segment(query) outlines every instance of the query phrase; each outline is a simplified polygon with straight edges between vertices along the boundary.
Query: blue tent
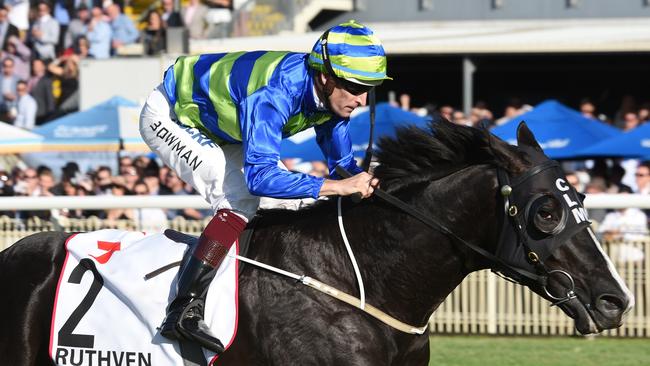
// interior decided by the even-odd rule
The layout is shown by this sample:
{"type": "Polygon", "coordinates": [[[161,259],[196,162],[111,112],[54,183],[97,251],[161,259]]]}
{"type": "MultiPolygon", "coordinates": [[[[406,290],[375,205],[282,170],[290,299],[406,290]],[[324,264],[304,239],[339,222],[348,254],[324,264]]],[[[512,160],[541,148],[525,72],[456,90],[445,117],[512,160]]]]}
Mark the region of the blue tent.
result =
{"type": "Polygon", "coordinates": [[[537,139],[547,156],[554,159],[562,159],[575,158],[584,149],[611,137],[621,134],[620,130],[599,121],[582,116],[579,112],[569,108],[554,100],[548,100],[539,104],[531,111],[518,116],[501,125],[494,128],[491,132],[495,135],[512,144],[516,144],[516,130],[520,121],[525,121],[537,139]]]}
{"type": "Polygon", "coordinates": [[[625,132],[582,150],[579,155],[587,157],[592,156],[604,156],[628,158],[633,158],[650,159],[650,122],[646,122],[632,130],[625,132]]]}
{"type": "Polygon", "coordinates": [[[70,114],[49,122],[32,131],[44,137],[43,151],[118,151],[122,149],[133,151],[149,151],[140,136],[138,119],[140,110],[137,103],[116,96],[89,109],[70,114]]]}
{"type": "MultiPolygon", "coordinates": [[[[376,107],[374,143],[376,143],[381,136],[394,136],[396,127],[412,124],[420,127],[424,127],[428,124],[428,119],[392,106],[387,103],[379,103],[376,107]]],[[[309,129],[282,141],[281,154],[282,158],[299,158],[304,161],[324,160],[323,155],[315,140],[315,133],[313,129],[309,129]]],[[[350,123],[349,131],[352,142],[355,157],[363,157],[368,143],[370,127],[370,112],[367,110],[351,118],[350,123]]]]}

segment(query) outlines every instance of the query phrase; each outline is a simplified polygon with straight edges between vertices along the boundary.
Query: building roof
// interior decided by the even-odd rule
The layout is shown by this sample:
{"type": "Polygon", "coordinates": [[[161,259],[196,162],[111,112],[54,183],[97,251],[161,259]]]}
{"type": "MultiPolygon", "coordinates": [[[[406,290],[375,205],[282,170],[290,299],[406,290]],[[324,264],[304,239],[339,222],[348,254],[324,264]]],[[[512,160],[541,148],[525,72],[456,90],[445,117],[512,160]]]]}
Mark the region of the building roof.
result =
{"type": "MultiPolygon", "coordinates": [[[[368,23],[382,41],[388,55],[447,54],[485,54],[540,53],[650,52],[650,18],[609,18],[600,19],[521,20],[457,21],[386,23],[368,23]]],[[[282,50],[302,52],[309,51],[321,32],[309,32],[302,34],[286,34],[258,37],[245,37],[204,40],[193,40],[190,45],[190,52],[195,53],[224,52],[242,50],[282,50]]]]}

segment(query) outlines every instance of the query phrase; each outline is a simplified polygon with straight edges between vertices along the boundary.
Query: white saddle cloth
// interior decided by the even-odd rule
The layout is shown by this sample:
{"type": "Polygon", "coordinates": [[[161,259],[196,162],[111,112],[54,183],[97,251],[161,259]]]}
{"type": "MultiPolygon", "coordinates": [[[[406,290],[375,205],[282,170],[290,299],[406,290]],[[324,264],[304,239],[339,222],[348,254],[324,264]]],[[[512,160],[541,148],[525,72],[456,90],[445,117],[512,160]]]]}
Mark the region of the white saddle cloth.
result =
{"type": "MultiPolygon", "coordinates": [[[[168,264],[181,260],[187,246],[173,241],[159,233],[149,235],[145,233],[116,230],[102,230],[74,235],[66,242],[67,254],[57,288],[52,319],[50,343],[50,354],[56,365],[183,365],[178,343],[166,339],[159,334],[157,328],[165,317],[167,305],[175,296],[178,267],[174,267],[149,280],[145,280],[145,275],[168,264]]],[[[205,308],[205,322],[227,348],[234,339],[237,327],[238,307],[238,261],[227,256],[217,273],[209,289],[205,308]]],[[[204,355],[209,364],[216,360],[214,353],[204,350],[204,355]]],[[[238,254],[239,246],[236,242],[229,254],[238,254]]]]}

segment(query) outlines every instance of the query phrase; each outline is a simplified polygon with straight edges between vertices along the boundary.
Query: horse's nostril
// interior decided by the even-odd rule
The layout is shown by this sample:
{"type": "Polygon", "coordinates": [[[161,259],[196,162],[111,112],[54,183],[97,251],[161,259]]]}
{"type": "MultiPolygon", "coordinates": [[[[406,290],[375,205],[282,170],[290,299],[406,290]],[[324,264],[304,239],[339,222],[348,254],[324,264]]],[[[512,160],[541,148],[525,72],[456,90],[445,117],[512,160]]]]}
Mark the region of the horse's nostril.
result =
{"type": "Polygon", "coordinates": [[[624,300],[616,296],[608,294],[606,294],[598,297],[596,301],[596,306],[598,310],[602,313],[607,314],[617,315],[625,310],[627,306],[627,302],[624,300]]]}

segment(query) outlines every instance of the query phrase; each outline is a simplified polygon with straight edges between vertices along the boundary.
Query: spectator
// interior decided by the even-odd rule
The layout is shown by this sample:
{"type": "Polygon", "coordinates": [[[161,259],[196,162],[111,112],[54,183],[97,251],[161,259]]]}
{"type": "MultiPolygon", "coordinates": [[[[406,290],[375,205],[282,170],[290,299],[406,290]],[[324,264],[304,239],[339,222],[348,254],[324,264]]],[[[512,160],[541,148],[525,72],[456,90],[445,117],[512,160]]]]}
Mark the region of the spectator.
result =
{"type": "Polygon", "coordinates": [[[111,193],[112,186],[110,185],[113,183],[112,176],[112,172],[110,168],[106,166],[99,166],[96,170],[93,178],[94,186],[94,193],[97,195],[107,195],[111,193]]]}
{"type": "Polygon", "coordinates": [[[208,38],[223,38],[228,36],[228,26],[232,20],[232,0],[206,0],[206,4],[209,8],[206,17],[206,19],[209,25],[208,34],[208,38]]]}
{"type": "Polygon", "coordinates": [[[2,71],[0,75],[0,89],[1,93],[0,98],[0,113],[6,121],[10,115],[15,116],[15,111],[17,99],[17,93],[16,89],[18,81],[18,77],[14,73],[14,61],[10,58],[6,58],[2,60],[2,71]]]}
{"type": "MultiPolygon", "coordinates": [[[[107,225],[110,227],[115,227],[118,220],[132,220],[134,217],[132,209],[117,208],[115,209],[110,209],[106,210],[106,215],[107,225]]],[[[110,195],[118,197],[125,196],[127,191],[125,187],[121,185],[115,183],[111,183],[106,186],[110,191],[110,195]]]]}
{"type": "Polygon", "coordinates": [[[36,170],[32,168],[26,168],[21,172],[16,175],[16,182],[14,186],[14,191],[16,195],[23,196],[31,196],[36,189],[38,185],[38,176],[36,170]]]}
{"type": "Polygon", "coordinates": [[[98,59],[105,59],[110,57],[112,33],[110,25],[104,20],[104,16],[102,10],[99,6],[92,7],[91,15],[91,19],[88,25],[88,32],[87,37],[90,43],[89,54],[98,59]]]}
{"type": "Polygon", "coordinates": [[[87,7],[83,4],[78,7],[76,11],[76,15],[70,22],[67,30],[65,34],[64,43],[64,48],[66,49],[74,46],[74,41],[80,37],[85,36],[87,32],[87,26],[90,20],[90,13],[87,7]]]}
{"type": "Polygon", "coordinates": [[[166,30],[160,14],[157,10],[154,9],[149,12],[147,16],[147,24],[143,34],[142,40],[146,56],[147,55],[157,55],[166,49],[166,30]]]}
{"type": "MultiPolygon", "coordinates": [[[[15,195],[14,188],[14,179],[6,171],[2,170],[0,172],[0,196],[6,197],[15,195]]],[[[5,216],[11,217],[11,218],[15,217],[15,210],[0,210],[0,217],[5,216]]]]}
{"type": "Polygon", "coordinates": [[[43,1],[38,4],[38,19],[33,23],[31,31],[31,41],[35,52],[38,57],[44,60],[51,60],[56,58],[56,46],[59,42],[60,26],[58,22],[51,15],[51,9],[49,4],[43,1]]]}
{"type": "Polygon", "coordinates": [[[8,10],[4,4],[0,8],[0,41],[2,50],[6,50],[8,42],[11,37],[19,37],[19,31],[17,27],[11,24],[8,19],[8,10]]]}
{"type": "Polygon", "coordinates": [[[14,126],[29,130],[33,129],[36,122],[37,104],[35,100],[27,91],[27,82],[22,80],[17,83],[17,96],[18,94],[16,114],[13,122],[14,126]]]}
{"type": "Polygon", "coordinates": [[[124,45],[134,44],[140,35],[133,22],[129,17],[122,13],[120,6],[115,3],[113,3],[106,7],[106,12],[110,20],[110,24],[112,31],[112,40],[111,46],[114,55],[118,49],[124,45]]]}
{"type": "Polygon", "coordinates": [[[582,115],[587,118],[595,119],[597,118],[595,105],[589,99],[585,98],[580,103],[579,108],[582,115]]]}
{"type": "Polygon", "coordinates": [[[452,121],[452,115],[454,111],[454,108],[449,105],[443,105],[442,107],[441,105],[439,112],[441,117],[448,121],[452,121]]]}
{"type": "Polygon", "coordinates": [[[645,102],[641,107],[640,107],[637,114],[641,124],[645,123],[646,121],[650,120],[650,103],[645,102]]]}
{"type": "Polygon", "coordinates": [[[57,100],[57,116],[59,116],[79,109],[79,96],[78,92],[79,80],[79,72],[76,58],[73,54],[72,56],[62,56],[48,65],[48,71],[58,79],[60,83],[60,94],[57,100]]]}
{"type": "Polygon", "coordinates": [[[127,166],[121,168],[121,176],[123,177],[125,186],[129,191],[133,192],[135,184],[138,180],[142,180],[137,170],[134,166],[127,166]]]}
{"type": "Polygon", "coordinates": [[[161,8],[162,13],[160,13],[160,17],[161,17],[164,24],[167,25],[168,22],[174,12],[174,0],[161,0],[160,4],[162,9],[161,8]]]}
{"type": "Polygon", "coordinates": [[[74,56],[75,60],[79,63],[79,61],[85,59],[94,57],[89,53],[90,48],[90,44],[88,40],[85,36],[78,36],[75,40],[72,48],[66,54],[70,56],[74,56]]]}
{"type": "MultiPolygon", "coordinates": [[[[585,188],[585,194],[601,194],[606,193],[607,189],[606,183],[604,179],[600,177],[593,177],[590,181],[585,188]]],[[[600,224],[604,219],[607,213],[607,209],[588,209],[588,215],[590,219],[596,226],[600,224]]]]}
{"type": "Polygon", "coordinates": [[[636,113],[637,112],[628,112],[624,114],[623,119],[623,131],[626,132],[631,130],[637,127],[640,123],[639,119],[636,113]]]}
{"type": "Polygon", "coordinates": [[[514,98],[507,104],[504,110],[504,115],[500,118],[495,121],[495,125],[500,125],[505,123],[515,117],[523,113],[525,109],[520,100],[514,98]]]}
{"type": "Polygon", "coordinates": [[[631,187],[625,185],[622,181],[624,176],[626,172],[624,167],[618,162],[614,162],[614,163],[608,170],[608,177],[607,181],[608,185],[607,193],[618,193],[624,189],[630,190],[631,192],[631,187]]]}
{"type": "Polygon", "coordinates": [[[14,62],[14,74],[21,80],[28,80],[32,74],[30,74],[31,50],[16,36],[10,36],[6,46],[6,50],[2,52],[2,58],[11,58],[14,62]]]}
{"type": "MultiPolygon", "coordinates": [[[[185,184],[177,175],[174,171],[170,170],[167,173],[165,180],[165,185],[168,189],[168,194],[175,195],[180,195],[184,196],[189,194],[184,188],[185,184]]],[[[171,209],[167,210],[167,218],[171,220],[179,216],[190,219],[194,219],[198,220],[204,218],[204,214],[197,210],[192,208],[186,208],[184,209],[171,209]]]]}
{"type": "Polygon", "coordinates": [[[642,161],[636,169],[635,178],[636,179],[637,191],[640,194],[650,194],[650,161],[642,161]]]}
{"type": "Polygon", "coordinates": [[[59,31],[59,38],[57,42],[57,54],[60,54],[61,48],[63,47],[68,27],[71,20],[71,15],[74,14],[73,1],[67,0],[54,0],[53,14],[54,18],[58,23],[60,28],[59,31]]]}
{"type": "Polygon", "coordinates": [[[8,17],[10,24],[14,25],[20,31],[27,31],[29,28],[29,16],[30,4],[29,0],[5,0],[4,3],[5,6],[8,10],[8,17]]]}
{"type": "Polygon", "coordinates": [[[28,81],[28,90],[37,103],[37,112],[36,123],[39,125],[47,121],[50,115],[55,110],[55,101],[53,93],[53,83],[51,78],[46,73],[46,67],[44,61],[40,59],[34,59],[32,62],[32,76],[28,81]]]}
{"type": "Polygon", "coordinates": [[[625,125],[625,115],[628,113],[636,113],[637,110],[636,105],[636,99],[631,95],[624,95],[621,101],[621,105],[615,115],[614,120],[614,125],[620,129],[624,129],[625,125]]]}
{"type": "Polygon", "coordinates": [[[119,168],[120,174],[125,174],[125,169],[128,168],[133,167],[133,158],[130,156],[121,156],[119,159],[119,168]]]}
{"type": "MultiPolygon", "coordinates": [[[[135,223],[140,230],[161,232],[169,225],[165,211],[159,208],[140,208],[134,210],[133,214],[135,223]]],[[[142,181],[137,181],[134,187],[134,194],[140,196],[145,196],[150,194],[147,184],[142,181]]]]}
{"type": "Polygon", "coordinates": [[[409,94],[404,93],[400,95],[399,100],[399,108],[400,108],[405,111],[410,111],[411,107],[411,98],[409,94]]]}
{"type": "MultiPolygon", "coordinates": [[[[648,233],[647,223],[648,223],[646,214],[638,208],[626,208],[616,210],[607,214],[601,224],[598,228],[598,232],[602,234],[605,240],[612,240],[616,241],[620,240],[627,241],[643,240],[648,233]]],[[[626,189],[619,193],[632,193],[626,189]]]]}
{"type": "MultiPolygon", "coordinates": [[[[31,192],[31,196],[40,197],[50,197],[54,195],[51,191],[55,184],[55,180],[51,170],[48,168],[40,166],[38,170],[37,175],[37,184],[34,190],[31,192]]],[[[37,217],[44,220],[49,220],[52,214],[52,210],[40,210],[38,211],[33,211],[26,213],[26,217],[37,217]]]]}
{"type": "Polygon", "coordinates": [[[203,4],[200,0],[189,0],[188,4],[181,9],[181,15],[184,23],[188,29],[190,38],[195,39],[202,39],[207,37],[208,27],[209,25],[206,20],[206,16],[208,12],[208,7],[203,4]]]}
{"type": "Polygon", "coordinates": [[[467,126],[471,124],[471,122],[465,117],[465,113],[459,110],[457,110],[453,112],[452,117],[452,122],[456,124],[461,125],[467,126]]]}

